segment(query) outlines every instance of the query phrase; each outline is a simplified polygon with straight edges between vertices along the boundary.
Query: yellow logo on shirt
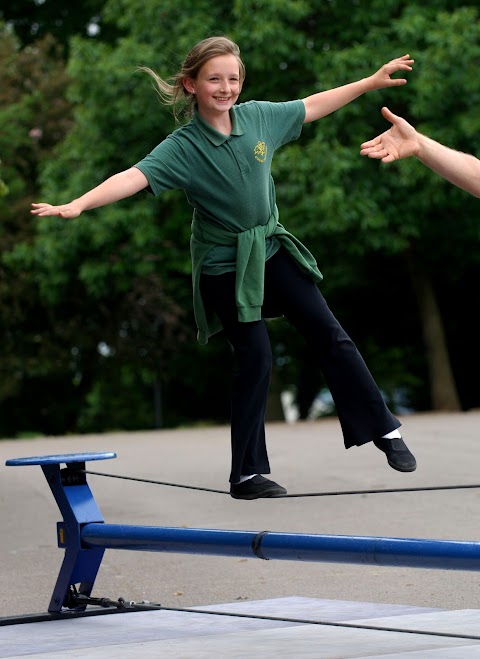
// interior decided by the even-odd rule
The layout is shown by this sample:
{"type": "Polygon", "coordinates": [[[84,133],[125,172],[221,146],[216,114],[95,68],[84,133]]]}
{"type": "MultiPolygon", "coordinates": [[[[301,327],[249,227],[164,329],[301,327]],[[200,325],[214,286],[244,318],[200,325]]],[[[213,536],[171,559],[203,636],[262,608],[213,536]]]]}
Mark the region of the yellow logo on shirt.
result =
{"type": "Polygon", "coordinates": [[[254,150],[254,155],[256,160],[262,163],[266,161],[267,154],[268,148],[265,142],[261,141],[259,141],[255,147],[254,150]]]}

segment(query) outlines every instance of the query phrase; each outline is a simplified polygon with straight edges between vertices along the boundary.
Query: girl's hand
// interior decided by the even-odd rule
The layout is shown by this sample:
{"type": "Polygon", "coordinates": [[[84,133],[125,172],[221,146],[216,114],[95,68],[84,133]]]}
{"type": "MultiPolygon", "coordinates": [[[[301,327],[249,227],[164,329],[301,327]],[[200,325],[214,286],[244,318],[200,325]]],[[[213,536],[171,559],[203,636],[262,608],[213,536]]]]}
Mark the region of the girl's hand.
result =
{"type": "Polygon", "coordinates": [[[68,219],[76,218],[81,214],[81,210],[73,201],[71,203],[59,206],[55,206],[45,203],[31,203],[32,208],[30,212],[32,214],[40,217],[47,216],[56,216],[68,219]]]}
{"type": "Polygon", "coordinates": [[[379,89],[394,86],[406,85],[407,81],[405,78],[391,78],[390,76],[394,73],[401,70],[406,71],[411,71],[415,59],[411,59],[409,53],[403,56],[392,60],[386,64],[385,64],[374,74],[367,80],[371,83],[371,90],[379,89]]]}

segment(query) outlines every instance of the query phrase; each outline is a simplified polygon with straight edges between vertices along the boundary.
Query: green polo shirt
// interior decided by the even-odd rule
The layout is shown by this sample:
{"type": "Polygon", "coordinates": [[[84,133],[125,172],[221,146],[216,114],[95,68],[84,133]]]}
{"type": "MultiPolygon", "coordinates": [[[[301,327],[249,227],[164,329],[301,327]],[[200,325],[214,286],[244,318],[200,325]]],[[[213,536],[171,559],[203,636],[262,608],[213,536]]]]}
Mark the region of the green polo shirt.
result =
{"type": "MultiPolygon", "coordinates": [[[[194,284],[194,304],[200,342],[205,343],[210,335],[219,329],[218,324],[206,319],[199,294],[199,273],[217,274],[238,269],[238,246],[236,240],[227,240],[226,236],[244,233],[254,235],[256,244],[260,241],[264,243],[264,260],[270,258],[279,249],[279,242],[275,235],[278,218],[274,183],[271,173],[272,157],[277,148],[299,137],[305,116],[305,109],[302,100],[280,103],[251,101],[234,106],[231,110],[232,128],[230,135],[224,135],[205,122],[197,111],[187,124],[173,132],[135,166],[145,174],[152,192],[156,195],[170,189],[183,189],[189,203],[193,206],[192,241],[192,253],[194,284]],[[202,229],[208,237],[202,243],[202,229]],[[272,217],[275,225],[272,231],[272,217]],[[265,230],[258,232],[260,226],[265,230]]],[[[259,293],[263,301],[263,271],[256,270],[255,276],[246,277],[250,287],[258,274],[262,281],[259,293]]],[[[253,314],[238,318],[246,321],[255,319],[259,314],[258,310],[253,314]]],[[[310,267],[317,268],[313,257],[309,256],[310,267]]],[[[322,277],[318,271],[314,278],[318,281],[322,277]]],[[[241,258],[249,260],[244,253],[241,258]]]]}

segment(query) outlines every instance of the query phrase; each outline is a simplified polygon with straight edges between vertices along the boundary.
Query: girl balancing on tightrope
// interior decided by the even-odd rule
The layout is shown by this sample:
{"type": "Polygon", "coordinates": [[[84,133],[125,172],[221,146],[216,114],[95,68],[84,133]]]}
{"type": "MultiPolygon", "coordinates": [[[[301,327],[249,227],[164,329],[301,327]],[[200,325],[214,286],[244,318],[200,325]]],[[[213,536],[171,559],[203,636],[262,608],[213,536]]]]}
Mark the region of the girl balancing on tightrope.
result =
{"type": "Polygon", "coordinates": [[[400,422],[387,407],[374,380],[358,350],[330,310],[317,285],[323,279],[313,256],[299,240],[280,224],[271,169],[272,157],[277,148],[299,137],[303,124],[322,118],[369,91],[406,84],[406,79],[390,78],[396,71],[412,71],[413,60],[408,54],[390,61],[369,77],[298,100],[277,103],[252,101],[237,104],[246,72],[237,45],[224,36],[207,38],[193,47],[170,85],[149,69],[144,69],[155,79],[162,100],[174,106],[174,114],[183,103],[190,120],[167,137],[136,165],[111,177],[82,196],[66,204],[55,206],[45,203],[32,203],[33,215],[77,218],[82,212],[109,204],[148,188],[155,196],[170,189],[183,189],[193,209],[191,248],[193,275],[193,303],[200,344],[205,344],[211,336],[222,329],[233,350],[233,376],[231,410],[231,452],[230,495],[238,500],[285,495],[287,490],[262,475],[270,473],[265,437],[265,411],[273,358],[265,318],[283,316],[298,329],[308,343],[312,364],[322,371],[334,400],[346,448],[371,443],[385,453],[390,467],[403,472],[415,471],[416,462],[399,433],[400,422]]]}

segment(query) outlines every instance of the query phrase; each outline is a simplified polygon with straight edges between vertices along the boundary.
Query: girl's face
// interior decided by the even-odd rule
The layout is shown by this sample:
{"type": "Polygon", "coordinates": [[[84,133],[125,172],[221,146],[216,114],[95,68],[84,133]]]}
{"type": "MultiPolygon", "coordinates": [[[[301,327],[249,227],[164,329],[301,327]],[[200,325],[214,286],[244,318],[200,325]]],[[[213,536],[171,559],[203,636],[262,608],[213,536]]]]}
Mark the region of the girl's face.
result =
{"type": "Polygon", "coordinates": [[[184,83],[186,90],[195,94],[199,112],[205,116],[212,116],[227,112],[236,102],[241,91],[242,85],[240,78],[240,72],[238,60],[234,55],[230,54],[211,58],[201,68],[196,78],[187,78],[184,83]]]}

